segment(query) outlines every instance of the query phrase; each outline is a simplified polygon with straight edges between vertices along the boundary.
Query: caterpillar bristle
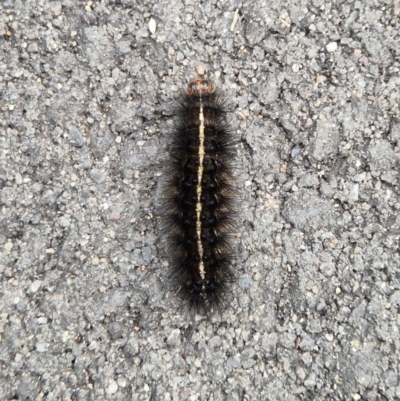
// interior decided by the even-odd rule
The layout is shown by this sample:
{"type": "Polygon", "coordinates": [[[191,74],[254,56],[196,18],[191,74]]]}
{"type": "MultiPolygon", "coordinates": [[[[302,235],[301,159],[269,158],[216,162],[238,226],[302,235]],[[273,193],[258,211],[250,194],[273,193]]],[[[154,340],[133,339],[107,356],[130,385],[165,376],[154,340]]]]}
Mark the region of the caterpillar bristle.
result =
{"type": "Polygon", "coordinates": [[[163,218],[163,226],[168,245],[167,250],[171,268],[171,275],[176,285],[176,293],[185,300],[190,309],[208,314],[215,309],[221,310],[228,302],[234,275],[232,268],[233,255],[232,240],[235,217],[234,207],[235,189],[233,184],[232,169],[235,152],[232,131],[228,122],[228,104],[209,80],[199,77],[189,83],[186,92],[179,100],[174,128],[170,140],[170,152],[165,173],[166,179],[164,194],[163,218]]]}

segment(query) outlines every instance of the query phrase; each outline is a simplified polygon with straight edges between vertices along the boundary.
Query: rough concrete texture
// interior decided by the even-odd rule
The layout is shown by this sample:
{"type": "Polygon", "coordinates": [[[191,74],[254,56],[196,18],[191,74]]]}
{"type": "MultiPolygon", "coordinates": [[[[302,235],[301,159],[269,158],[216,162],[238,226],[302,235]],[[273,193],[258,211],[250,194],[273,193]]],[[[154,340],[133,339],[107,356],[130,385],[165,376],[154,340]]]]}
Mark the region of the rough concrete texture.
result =
{"type": "Polygon", "coordinates": [[[87,1],[3,0],[0,5],[0,275],[0,400],[235,400],[394,400],[400,398],[399,364],[400,344],[400,272],[399,267],[400,199],[399,176],[400,143],[399,78],[400,63],[399,0],[336,1],[310,0],[288,2],[276,1],[113,0],[87,1]],[[158,198],[171,123],[171,103],[201,65],[232,101],[232,123],[237,134],[237,182],[240,205],[236,268],[238,278],[232,303],[224,313],[209,320],[183,311],[167,280],[168,265],[159,228],[158,198]],[[230,30],[237,9],[237,22],[230,30]]]}

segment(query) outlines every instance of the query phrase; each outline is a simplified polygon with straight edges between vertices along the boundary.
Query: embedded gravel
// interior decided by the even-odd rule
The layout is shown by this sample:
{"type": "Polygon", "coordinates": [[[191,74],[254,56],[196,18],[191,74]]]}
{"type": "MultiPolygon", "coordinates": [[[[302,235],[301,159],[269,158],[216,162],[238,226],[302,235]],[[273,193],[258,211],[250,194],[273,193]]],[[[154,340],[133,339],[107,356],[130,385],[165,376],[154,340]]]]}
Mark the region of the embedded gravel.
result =
{"type": "Polygon", "coordinates": [[[281,400],[400,400],[400,249],[400,110],[400,65],[399,0],[338,1],[306,0],[299,2],[262,1],[124,0],[84,1],[2,0],[0,12],[0,400],[202,400],[206,401],[281,400]],[[235,268],[238,278],[229,308],[209,319],[186,312],[169,284],[167,257],[160,232],[159,204],[174,100],[202,67],[231,101],[234,132],[237,137],[237,181],[239,204],[235,268]]]}

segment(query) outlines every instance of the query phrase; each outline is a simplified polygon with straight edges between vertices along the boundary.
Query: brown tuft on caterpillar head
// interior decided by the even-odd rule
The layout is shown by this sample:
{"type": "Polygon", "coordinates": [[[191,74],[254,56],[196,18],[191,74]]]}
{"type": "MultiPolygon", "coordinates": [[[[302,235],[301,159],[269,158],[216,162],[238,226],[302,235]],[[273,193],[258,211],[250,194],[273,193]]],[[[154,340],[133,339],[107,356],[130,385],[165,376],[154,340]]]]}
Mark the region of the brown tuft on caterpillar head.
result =
{"type": "Polygon", "coordinates": [[[210,94],[214,92],[214,88],[212,84],[209,80],[198,77],[196,79],[189,83],[187,90],[188,95],[195,95],[210,94]]]}

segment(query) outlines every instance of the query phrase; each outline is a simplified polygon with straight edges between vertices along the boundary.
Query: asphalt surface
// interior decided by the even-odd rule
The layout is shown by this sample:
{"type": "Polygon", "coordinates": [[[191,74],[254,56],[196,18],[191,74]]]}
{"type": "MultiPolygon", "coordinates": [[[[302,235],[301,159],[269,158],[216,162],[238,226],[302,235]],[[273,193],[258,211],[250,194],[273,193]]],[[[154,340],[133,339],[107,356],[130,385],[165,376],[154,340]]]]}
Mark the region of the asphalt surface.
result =
{"type": "Polygon", "coordinates": [[[400,220],[399,1],[245,1],[80,1],[4,0],[0,6],[0,400],[203,400],[207,401],[280,400],[399,400],[400,290],[399,248],[400,220]],[[231,123],[237,136],[237,184],[239,207],[234,268],[238,277],[228,309],[210,318],[186,312],[168,281],[168,260],[160,233],[159,206],[174,100],[201,69],[232,102],[231,123]]]}

